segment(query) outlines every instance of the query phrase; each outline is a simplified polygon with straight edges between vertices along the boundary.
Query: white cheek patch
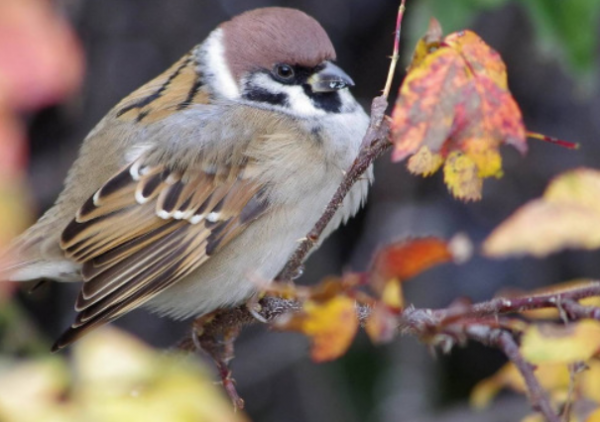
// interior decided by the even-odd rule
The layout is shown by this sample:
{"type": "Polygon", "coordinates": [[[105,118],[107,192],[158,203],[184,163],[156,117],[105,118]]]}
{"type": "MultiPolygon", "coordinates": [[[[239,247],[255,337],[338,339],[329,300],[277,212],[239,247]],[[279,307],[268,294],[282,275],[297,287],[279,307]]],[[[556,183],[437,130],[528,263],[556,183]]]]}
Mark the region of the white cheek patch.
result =
{"type": "Polygon", "coordinates": [[[238,85],[235,81],[231,72],[226,64],[224,47],[222,42],[223,34],[222,29],[218,28],[212,32],[203,44],[200,52],[203,56],[205,64],[200,70],[203,75],[210,80],[216,91],[229,99],[236,99],[240,97],[240,91],[238,85]]]}
{"type": "Polygon", "coordinates": [[[359,107],[359,106],[355,99],[348,88],[338,91],[342,105],[341,112],[346,113],[352,113],[356,111],[359,107]]]}
{"type": "Polygon", "coordinates": [[[290,108],[294,111],[299,115],[303,117],[309,117],[322,116],[327,113],[323,110],[315,107],[311,99],[307,96],[302,87],[298,86],[289,86],[285,91],[289,96],[290,108]]]}
{"type": "MultiPolygon", "coordinates": [[[[273,94],[278,94],[282,93],[287,95],[288,101],[287,106],[275,106],[265,103],[270,108],[276,108],[299,117],[308,118],[322,116],[327,113],[323,110],[315,107],[311,99],[306,94],[301,86],[293,85],[283,85],[275,81],[268,75],[264,73],[258,73],[252,76],[251,85],[265,90],[273,94]]],[[[252,104],[260,104],[253,101],[252,104]]]]}

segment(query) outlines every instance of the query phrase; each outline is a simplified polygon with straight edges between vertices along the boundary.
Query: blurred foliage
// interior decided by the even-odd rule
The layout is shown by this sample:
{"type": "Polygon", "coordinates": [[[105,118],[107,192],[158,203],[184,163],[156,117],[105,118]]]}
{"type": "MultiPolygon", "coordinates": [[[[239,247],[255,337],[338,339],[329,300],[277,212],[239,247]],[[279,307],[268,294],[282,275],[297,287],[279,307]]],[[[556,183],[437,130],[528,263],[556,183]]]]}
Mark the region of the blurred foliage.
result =
{"type": "Polygon", "coordinates": [[[73,356],[70,362],[59,356],[47,356],[34,360],[15,360],[11,358],[0,358],[0,420],[4,422],[66,422],[85,421],[102,422],[137,421],[152,422],[156,421],[187,422],[242,422],[248,419],[241,413],[234,413],[232,406],[204,369],[189,359],[180,356],[160,354],[131,337],[112,328],[106,328],[92,334],[74,346],[73,356]]]}
{"type": "Polygon", "coordinates": [[[25,126],[22,120],[21,113],[39,108],[57,101],[74,91],[79,85],[83,72],[83,57],[78,42],[66,21],[54,12],[49,2],[41,0],[2,0],[0,4],[0,267],[10,265],[10,257],[2,252],[12,237],[24,230],[30,220],[29,201],[24,179],[28,153],[25,132],[25,126]]]}
{"type": "Polygon", "coordinates": [[[446,33],[468,28],[480,12],[492,10],[512,3],[517,4],[525,10],[534,28],[537,44],[541,52],[548,57],[556,59],[572,73],[581,89],[588,89],[597,84],[599,36],[598,27],[600,23],[600,0],[580,0],[574,1],[554,0],[422,0],[410,5],[411,21],[409,40],[416,41],[424,32],[431,16],[436,17],[441,23],[445,34],[446,33]]]}

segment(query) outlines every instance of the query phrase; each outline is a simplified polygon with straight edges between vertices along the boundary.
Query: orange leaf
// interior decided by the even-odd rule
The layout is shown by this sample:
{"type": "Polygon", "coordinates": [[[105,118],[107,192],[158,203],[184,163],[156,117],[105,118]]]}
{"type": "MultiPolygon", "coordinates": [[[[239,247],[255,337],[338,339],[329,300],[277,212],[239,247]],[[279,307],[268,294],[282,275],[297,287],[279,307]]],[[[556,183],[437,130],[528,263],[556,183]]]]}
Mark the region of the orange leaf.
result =
{"type": "Polygon", "coordinates": [[[411,155],[408,167],[411,172],[427,176],[435,172],[445,157],[446,163],[444,170],[446,183],[455,197],[466,200],[477,200],[481,198],[482,178],[502,176],[501,157],[498,149],[501,144],[511,144],[523,154],[526,150],[526,134],[519,108],[507,88],[506,68],[499,55],[473,32],[466,31],[450,34],[440,42],[435,35],[439,30],[434,24],[430,29],[427,36],[419,42],[392,114],[392,139],[395,144],[393,160],[400,161],[411,155]]]}
{"type": "Polygon", "coordinates": [[[493,231],[484,243],[484,254],[497,257],[519,254],[529,254],[541,257],[565,248],[574,248],[595,249],[600,247],[600,171],[583,168],[562,174],[554,179],[548,187],[543,198],[532,201],[523,206],[493,231]]]}
{"type": "Polygon", "coordinates": [[[377,252],[370,270],[371,278],[371,283],[375,290],[381,294],[387,282],[392,279],[406,280],[438,264],[450,261],[454,258],[452,252],[448,247],[448,243],[440,239],[431,237],[432,238],[415,239],[396,243],[386,246],[377,252]]]}
{"type": "Polygon", "coordinates": [[[478,36],[472,31],[467,30],[453,33],[444,38],[444,44],[449,46],[462,55],[471,71],[477,74],[487,76],[499,87],[505,90],[508,90],[506,67],[499,54],[489,46],[478,36]]]}
{"type": "Polygon", "coordinates": [[[460,56],[448,48],[440,48],[427,56],[420,65],[411,70],[406,76],[400,89],[400,93],[392,113],[392,138],[395,144],[393,155],[393,161],[401,161],[418,150],[422,146],[427,146],[431,151],[436,152],[440,151],[444,143],[451,135],[455,114],[455,109],[460,99],[455,93],[461,91],[469,82],[460,56]]]}
{"type": "Polygon", "coordinates": [[[357,318],[354,300],[344,296],[337,296],[326,302],[318,302],[310,300],[305,302],[303,312],[292,315],[287,318],[278,320],[277,327],[283,329],[299,331],[311,338],[311,357],[316,362],[321,362],[333,360],[344,354],[350,345],[357,331],[359,323],[357,318]]]}

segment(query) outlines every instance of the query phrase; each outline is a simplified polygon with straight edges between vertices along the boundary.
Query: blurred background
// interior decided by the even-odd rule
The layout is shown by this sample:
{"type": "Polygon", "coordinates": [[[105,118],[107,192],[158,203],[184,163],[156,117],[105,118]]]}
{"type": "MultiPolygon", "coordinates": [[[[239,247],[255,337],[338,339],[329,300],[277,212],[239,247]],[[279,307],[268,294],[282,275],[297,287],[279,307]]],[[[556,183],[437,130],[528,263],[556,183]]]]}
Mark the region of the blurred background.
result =
{"type": "MultiPolygon", "coordinates": [[[[600,3],[596,0],[408,0],[402,39],[402,61],[393,92],[397,91],[416,40],[425,32],[430,16],[438,18],[446,32],[470,27],[501,54],[508,66],[510,88],[521,107],[528,129],[582,144],[578,152],[531,140],[529,153],[524,157],[507,147],[503,151],[505,177],[485,180],[482,202],[465,204],[451,199],[439,174],[427,179],[410,176],[402,164],[392,164],[387,154],[376,163],[375,180],[365,209],[313,254],[299,283],[310,284],[347,269],[363,270],[376,249],[387,242],[411,236],[436,235],[448,238],[459,231],[468,234],[477,244],[521,204],[541,194],[549,179],[565,170],[583,165],[597,168],[600,155],[600,104],[598,67],[600,31],[600,3]]],[[[217,24],[247,9],[275,5],[299,8],[317,18],[329,33],[337,50],[338,62],[356,81],[355,94],[367,110],[372,98],[380,93],[388,70],[398,0],[169,0],[56,0],[54,5],[72,26],[83,47],[86,69],[81,88],[64,102],[26,114],[30,156],[27,174],[36,216],[51,205],[84,137],[111,107],[130,92],[158,74],[204,38],[217,24]]],[[[475,345],[455,350],[448,356],[436,355],[413,339],[404,337],[385,347],[374,347],[361,334],[347,355],[333,363],[316,365],[309,361],[306,338],[294,334],[269,332],[259,326],[245,330],[238,344],[233,370],[250,419],[263,422],[364,421],[370,422],[415,421],[513,421],[529,412],[524,398],[504,394],[485,414],[472,413],[467,404],[468,393],[478,380],[492,373],[505,362],[500,353],[475,345]]],[[[600,277],[600,261],[595,253],[565,252],[545,260],[523,259],[494,262],[477,256],[464,266],[447,265],[431,270],[406,284],[406,299],[419,307],[444,307],[460,296],[483,301],[505,288],[529,289],[579,277],[600,277]]],[[[20,315],[18,326],[11,325],[16,317],[2,316],[3,350],[22,353],[33,336],[39,353],[71,323],[77,285],[48,284],[31,295],[19,290],[10,311],[20,315]]],[[[158,348],[168,348],[186,334],[190,325],[184,322],[174,323],[137,310],[116,323],[158,348]]]]}

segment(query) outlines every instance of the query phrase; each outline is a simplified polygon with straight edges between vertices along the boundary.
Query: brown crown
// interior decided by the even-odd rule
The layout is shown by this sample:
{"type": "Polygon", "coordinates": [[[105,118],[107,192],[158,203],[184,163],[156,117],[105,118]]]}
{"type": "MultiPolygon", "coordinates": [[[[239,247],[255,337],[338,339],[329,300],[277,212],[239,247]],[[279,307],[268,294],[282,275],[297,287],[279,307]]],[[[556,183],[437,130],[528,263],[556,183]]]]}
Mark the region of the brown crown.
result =
{"type": "Polygon", "coordinates": [[[224,35],[225,55],[233,75],[238,81],[246,72],[262,69],[271,69],[277,63],[314,67],[326,60],[334,60],[336,56],[334,48],[327,34],[321,25],[313,18],[298,10],[286,8],[273,7],[258,9],[246,12],[221,25],[224,35]]]}

